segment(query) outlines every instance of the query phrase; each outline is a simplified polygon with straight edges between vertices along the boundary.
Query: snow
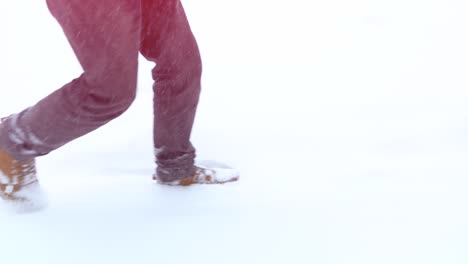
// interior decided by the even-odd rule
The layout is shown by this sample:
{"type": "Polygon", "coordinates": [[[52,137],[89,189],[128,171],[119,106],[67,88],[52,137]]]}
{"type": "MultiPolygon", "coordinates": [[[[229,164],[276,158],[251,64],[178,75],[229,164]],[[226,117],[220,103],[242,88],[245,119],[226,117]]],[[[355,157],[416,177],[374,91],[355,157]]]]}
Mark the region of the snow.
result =
{"type": "MultiPolygon", "coordinates": [[[[0,210],[0,255],[3,263],[90,263],[360,263],[441,263],[468,264],[468,193],[468,97],[467,2],[460,0],[408,0],[382,1],[355,0],[306,1],[246,0],[231,1],[185,0],[185,5],[204,57],[204,89],[193,135],[200,159],[217,159],[240,170],[240,182],[217,186],[174,187],[155,185],[150,178],[153,173],[151,65],[141,60],[138,96],[136,102],[126,114],[96,132],[79,139],[37,161],[40,177],[49,199],[49,208],[36,214],[19,215],[0,210]]],[[[78,75],[80,68],[60,29],[48,12],[44,1],[0,1],[0,59],[0,117],[22,110],[78,75]]]]}
{"type": "MultiPolygon", "coordinates": [[[[13,214],[27,214],[36,212],[42,210],[47,207],[48,203],[47,196],[42,187],[36,182],[26,186],[19,191],[15,192],[15,197],[21,199],[25,199],[22,201],[16,201],[12,200],[4,201],[0,204],[0,209],[3,212],[13,214]]],[[[8,185],[5,189],[5,193],[10,194],[13,192],[13,185],[8,185]]]]}

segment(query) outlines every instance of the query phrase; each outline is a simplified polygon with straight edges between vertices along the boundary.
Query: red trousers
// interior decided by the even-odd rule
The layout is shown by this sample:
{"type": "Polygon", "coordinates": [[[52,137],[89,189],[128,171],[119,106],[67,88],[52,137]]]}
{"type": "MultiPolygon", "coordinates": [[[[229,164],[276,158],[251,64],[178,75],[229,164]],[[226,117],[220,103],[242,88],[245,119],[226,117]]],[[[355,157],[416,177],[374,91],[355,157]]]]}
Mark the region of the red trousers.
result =
{"type": "Polygon", "coordinates": [[[74,51],[83,69],[82,75],[51,94],[30,108],[6,118],[0,127],[0,147],[18,160],[22,160],[44,155],[61,146],[96,129],[125,112],[134,100],[136,92],[138,61],[138,53],[141,52],[145,58],[156,63],[156,67],[152,71],[154,81],[154,144],[158,168],[157,173],[161,180],[176,180],[187,176],[192,173],[195,150],[190,141],[190,136],[200,93],[201,61],[196,41],[192,33],[183,8],[179,0],[46,0],[50,10],[60,24],[74,51]]]}

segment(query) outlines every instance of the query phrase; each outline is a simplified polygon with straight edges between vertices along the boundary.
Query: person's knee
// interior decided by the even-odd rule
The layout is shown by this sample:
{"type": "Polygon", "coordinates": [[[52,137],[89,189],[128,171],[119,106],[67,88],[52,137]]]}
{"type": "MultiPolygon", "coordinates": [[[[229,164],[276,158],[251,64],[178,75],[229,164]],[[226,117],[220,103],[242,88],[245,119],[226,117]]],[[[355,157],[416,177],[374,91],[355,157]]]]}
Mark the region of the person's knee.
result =
{"type": "Polygon", "coordinates": [[[190,71],[192,75],[197,76],[197,77],[202,75],[202,63],[200,55],[198,51],[192,55],[191,62],[191,66],[190,71]]]}
{"type": "Polygon", "coordinates": [[[95,92],[91,91],[89,94],[88,99],[106,112],[117,112],[120,114],[129,108],[135,99],[136,95],[136,82],[121,82],[123,83],[114,84],[111,89],[107,90],[108,93],[95,92]]]}
{"type": "Polygon", "coordinates": [[[112,119],[124,113],[129,108],[136,98],[137,80],[137,71],[133,69],[127,71],[123,71],[116,73],[111,76],[106,76],[89,84],[89,89],[87,90],[82,103],[83,110],[91,115],[93,115],[100,119],[112,119]]]}
{"type": "Polygon", "coordinates": [[[185,53],[184,51],[183,55],[185,58],[184,63],[180,63],[178,66],[180,72],[194,76],[200,76],[202,73],[202,62],[200,52],[196,42],[194,40],[190,42],[190,44],[185,47],[185,53]]]}
{"type": "Polygon", "coordinates": [[[197,81],[201,78],[202,72],[202,62],[198,48],[194,48],[181,53],[176,56],[168,56],[161,59],[157,61],[157,65],[153,71],[153,75],[154,79],[158,82],[164,82],[168,81],[173,82],[179,86],[186,86],[185,84],[186,82],[197,81]]]}

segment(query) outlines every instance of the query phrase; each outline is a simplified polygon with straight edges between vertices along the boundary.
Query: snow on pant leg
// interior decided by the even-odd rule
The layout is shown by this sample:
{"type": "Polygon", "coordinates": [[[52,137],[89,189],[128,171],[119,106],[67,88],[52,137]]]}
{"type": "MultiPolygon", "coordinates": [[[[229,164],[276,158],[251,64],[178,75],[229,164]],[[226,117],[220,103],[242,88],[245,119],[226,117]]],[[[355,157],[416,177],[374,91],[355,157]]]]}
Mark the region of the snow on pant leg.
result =
{"type": "Polygon", "coordinates": [[[190,137],[200,94],[200,83],[202,67],[198,46],[190,28],[185,12],[179,0],[142,0],[142,36],[141,53],[149,60],[157,63],[152,73],[154,81],[154,140],[158,179],[165,181],[171,181],[181,179],[191,175],[194,170],[193,166],[195,155],[195,150],[190,141],[190,137]]]}
{"type": "Polygon", "coordinates": [[[123,113],[130,105],[134,99],[136,90],[140,28],[140,0],[47,0],[49,8],[61,26],[73,49],[84,71],[81,76],[48,96],[33,106],[17,114],[12,115],[4,121],[0,127],[0,148],[6,151],[16,159],[22,160],[46,154],[70,141],[86,134],[98,128],[123,113]]]}

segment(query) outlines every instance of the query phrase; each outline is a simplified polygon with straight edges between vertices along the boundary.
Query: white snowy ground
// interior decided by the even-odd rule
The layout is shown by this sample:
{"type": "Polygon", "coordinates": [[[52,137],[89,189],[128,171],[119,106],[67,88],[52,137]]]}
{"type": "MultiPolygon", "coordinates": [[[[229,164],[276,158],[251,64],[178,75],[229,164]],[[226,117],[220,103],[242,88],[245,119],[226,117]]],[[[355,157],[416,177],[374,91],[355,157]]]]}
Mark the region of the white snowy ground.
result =
{"type": "MultiPolygon", "coordinates": [[[[185,4],[204,57],[204,89],[193,135],[200,159],[218,159],[234,166],[242,172],[241,182],[222,186],[199,186],[187,188],[162,187],[152,183],[153,165],[151,135],[152,119],[150,65],[142,60],[138,99],[126,114],[93,134],[82,138],[39,160],[40,176],[50,198],[50,207],[42,212],[30,215],[14,215],[0,211],[0,263],[81,263],[359,263],[425,263],[463,264],[468,263],[468,40],[468,3],[463,0],[332,0],[328,1],[226,0],[186,0],[185,4]]],[[[0,1],[0,116],[22,110],[79,74],[80,68],[58,26],[48,13],[44,0],[0,1]]]]}

